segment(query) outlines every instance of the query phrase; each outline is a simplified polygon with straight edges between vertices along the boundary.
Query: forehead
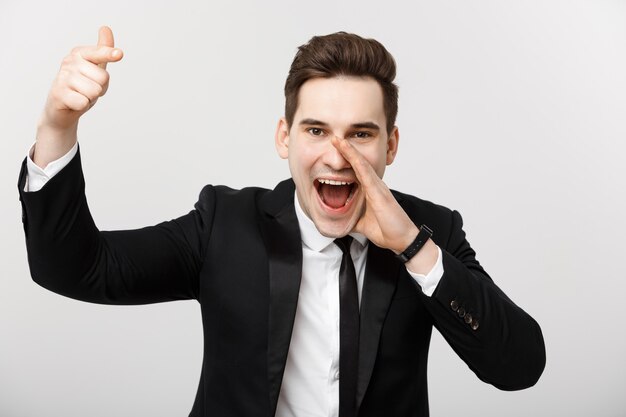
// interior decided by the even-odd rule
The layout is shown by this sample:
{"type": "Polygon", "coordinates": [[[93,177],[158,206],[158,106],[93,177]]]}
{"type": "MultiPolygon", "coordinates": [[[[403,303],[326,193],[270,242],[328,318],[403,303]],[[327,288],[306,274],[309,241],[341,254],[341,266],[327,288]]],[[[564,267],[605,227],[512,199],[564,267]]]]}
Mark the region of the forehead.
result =
{"type": "Polygon", "coordinates": [[[382,126],[385,119],[382,88],[372,77],[339,76],[330,78],[316,78],[308,80],[301,86],[298,98],[298,107],[294,119],[295,124],[305,118],[311,118],[322,121],[332,125],[348,125],[356,122],[375,121],[382,126]]]}

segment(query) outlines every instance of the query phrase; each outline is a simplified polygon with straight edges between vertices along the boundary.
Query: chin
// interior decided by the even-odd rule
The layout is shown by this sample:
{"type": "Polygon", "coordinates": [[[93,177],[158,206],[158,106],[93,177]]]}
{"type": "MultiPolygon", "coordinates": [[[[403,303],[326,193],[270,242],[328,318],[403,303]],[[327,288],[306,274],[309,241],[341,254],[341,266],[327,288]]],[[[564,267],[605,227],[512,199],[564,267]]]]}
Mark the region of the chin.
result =
{"type": "Polygon", "coordinates": [[[345,236],[352,232],[361,216],[362,210],[362,202],[356,202],[355,207],[352,207],[353,210],[341,216],[333,218],[329,218],[323,215],[319,215],[312,219],[318,231],[324,236],[333,238],[337,238],[345,236]]]}
{"type": "Polygon", "coordinates": [[[317,224],[316,222],[316,226],[319,232],[324,236],[332,238],[339,238],[347,235],[351,232],[353,227],[349,225],[344,225],[338,224],[340,225],[328,224],[317,224]]]}

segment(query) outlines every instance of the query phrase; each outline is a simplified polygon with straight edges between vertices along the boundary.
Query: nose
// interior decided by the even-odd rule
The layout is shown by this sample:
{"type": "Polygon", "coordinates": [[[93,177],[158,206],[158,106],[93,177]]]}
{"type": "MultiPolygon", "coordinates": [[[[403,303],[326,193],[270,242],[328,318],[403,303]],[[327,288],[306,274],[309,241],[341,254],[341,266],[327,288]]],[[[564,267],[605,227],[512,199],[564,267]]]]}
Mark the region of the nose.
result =
{"type": "MultiPolygon", "coordinates": [[[[340,171],[347,168],[351,168],[351,166],[338,149],[334,146],[329,138],[326,144],[326,149],[324,150],[323,161],[328,167],[335,171],[340,171]]],[[[338,139],[342,139],[341,138],[335,135],[338,139]]]]}

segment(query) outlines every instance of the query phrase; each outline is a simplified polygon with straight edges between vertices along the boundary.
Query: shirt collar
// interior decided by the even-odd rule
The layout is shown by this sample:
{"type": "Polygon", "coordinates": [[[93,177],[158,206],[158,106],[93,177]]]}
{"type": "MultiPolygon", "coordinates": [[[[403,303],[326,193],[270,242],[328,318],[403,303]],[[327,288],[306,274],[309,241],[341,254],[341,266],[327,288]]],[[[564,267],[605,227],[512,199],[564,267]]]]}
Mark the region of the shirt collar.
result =
{"type": "MultiPolygon", "coordinates": [[[[313,222],[304,212],[301,207],[297,196],[297,192],[294,192],[294,204],[300,230],[302,242],[308,247],[313,250],[319,252],[321,251],[334,242],[335,238],[325,236],[320,233],[313,222]]],[[[353,232],[349,234],[363,247],[365,247],[368,241],[364,234],[353,232]]]]}

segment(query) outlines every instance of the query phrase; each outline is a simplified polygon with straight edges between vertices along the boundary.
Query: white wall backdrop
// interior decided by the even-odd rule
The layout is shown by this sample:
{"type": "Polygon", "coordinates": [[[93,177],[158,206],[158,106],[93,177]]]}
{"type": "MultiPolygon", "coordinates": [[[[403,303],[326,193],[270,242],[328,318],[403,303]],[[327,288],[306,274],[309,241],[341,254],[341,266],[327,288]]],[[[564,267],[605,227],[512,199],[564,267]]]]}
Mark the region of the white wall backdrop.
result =
{"type": "Polygon", "coordinates": [[[481,1],[463,0],[415,1],[164,1],[74,0],[38,2],[3,0],[0,4],[0,417],[65,416],[186,416],[192,405],[200,372],[202,340],[199,306],[194,301],[145,306],[121,307],[94,305],[63,298],[35,285],[29,276],[16,183],[20,164],[34,139],[36,123],[62,58],[75,46],[96,43],[99,25],[110,25],[125,59],[109,66],[110,90],[82,120],[79,131],[89,202],[96,221],[102,229],[137,228],[189,212],[204,183],[271,186],[289,174],[287,164],[276,156],[273,144],[274,128],[283,108],[282,86],[296,48],[314,35],[344,30],[381,40],[398,60],[400,152],[385,178],[390,186],[459,210],[464,216],[467,234],[483,265],[505,292],[540,322],[546,339],[548,360],[543,377],[533,389],[504,393],[479,381],[435,331],[428,370],[432,416],[626,416],[626,277],[624,265],[626,222],[626,1],[580,0],[481,1]]]}

